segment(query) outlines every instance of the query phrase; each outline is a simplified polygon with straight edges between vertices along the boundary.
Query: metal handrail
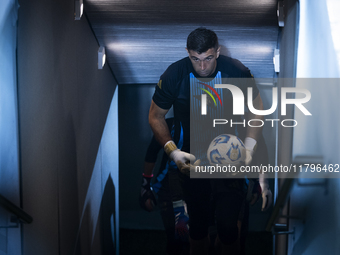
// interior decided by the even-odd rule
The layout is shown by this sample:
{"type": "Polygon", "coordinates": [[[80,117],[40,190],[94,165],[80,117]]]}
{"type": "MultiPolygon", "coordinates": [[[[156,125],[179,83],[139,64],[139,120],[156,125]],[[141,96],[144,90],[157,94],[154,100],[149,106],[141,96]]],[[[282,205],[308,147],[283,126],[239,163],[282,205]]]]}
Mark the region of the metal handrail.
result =
{"type": "MultiPolygon", "coordinates": [[[[271,215],[267,223],[265,231],[271,232],[276,220],[279,216],[281,210],[284,206],[289,196],[292,189],[294,183],[298,178],[298,173],[291,177],[296,177],[294,178],[289,178],[285,179],[281,188],[277,199],[271,215]]],[[[302,165],[306,163],[318,164],[322,164],[323,162],[323,157],[321,156],[316,156],[302,155],[304,156],[299,156],[295,157],[293,161],[293,165],[298,164],[302,165]]],[[[320,184],[313,184],[313,186],[316,185],[322,185],[320,184]]],[[[324,186],[326,184],[321,184],[324,186]]],[[[326,183],[327,186],[327,181],[326,183]]]]}
{"type": "Polygon", "coordinates": [[[291,178],[287,179],[286,178],[281,188],[274,207],[271,215],[267,223],[265,231],[271,232],[273,226],[280,213],[281,210],[284,206],[289,196],[289,194],[293,186],[295,179],[291,178]]]}
{"type": "Polygon", "coordinates": [[[21,222],[29,224],[33,222],[33,218],[23,210],[4,197],[5,196],[0,195],[0,205],[16,216],[21,222]]]}

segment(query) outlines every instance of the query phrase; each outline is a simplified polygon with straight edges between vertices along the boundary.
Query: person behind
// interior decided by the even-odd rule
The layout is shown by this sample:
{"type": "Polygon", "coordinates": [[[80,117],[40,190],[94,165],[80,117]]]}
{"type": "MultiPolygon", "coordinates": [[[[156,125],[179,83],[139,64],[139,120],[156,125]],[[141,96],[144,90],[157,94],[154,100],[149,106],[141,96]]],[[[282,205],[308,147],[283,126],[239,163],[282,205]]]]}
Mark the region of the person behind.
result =
{"type": "MultiPolygon", "coordinates": [[[[217,235],[215,243],[216,250],[221,254],[240,254],[238,219],[245,198],[244,189],[244,179],[190,179],[188,176],[193,166],[189,163],[195,161],[196,157],[190,153],[190,103],[196,101],[197,97],[191,97],[190,91],[198,90],[196,85],[201,83],[201,78],[209,78],[210,84],[220,84],[224,78],[252,78],[250,71],[239,61],[226,56],[220,55],[220,49],[217,36],[214,32],[205,28],[198,28],[190,33],[187,39],[187,49],[188,56],[172,64],[161,76],[154,93],[149,112],[149,123],[157,140],[163,147],[170,159],[175,162],[183,182],[183,189],[184,197],[188,208],[189,220],[190,254],[208,254],[209,240],[208,236],[210,204],[213,200],[214,208],[214,217],[217,229],[217,235]],[[166,114],[173,105],[174,111],[174,117],[183,127],[183,147],[179,149],[172,139],[164,118],[166,114]]],[[[246,164],[250,165],[256,154],[255,150],[263,129],[251,127],[235,129],[227,126],[224,133],[237,135],[244,141],[246,149],[246,164]]],[[[271,204],[271,193],[267,180],[261,176],[260,181],[263,203],[262,210],[266,210],[271,204]]],[[[262,99],[256,86],[253,82],[253,106],[259,110],[263,109],[262,99]]],[[[247,88],[241,84],[237,84],[246,96],[247,88]]],[[[264,119],[260,116],[257,116],[250,113],[250,119],[264,119]]],[[[198,158],[204,157],[202,153],[198,158]]],[[[261,155],[261,150],[256,153],[261,155]]],[[[230,115],[230,119],[236,117],[230,115]]]]}
{"type": "MultiPolygon", "coordinates": [[[[163,152],[157,177],[155,183],[151,184],[151,181],[155,167],[159,151],[161,151],[162,147],[153,136],[149,145],[145,156],[141,190],[139,199],[140,205],[143,209],[149,212],[153,211],[158,203],[167,238],[167,244],[166,251],[168,255],[188,254],[188,216],[186,210],[186,205],[183,200],[183,196],[178,176],[177,168],[174,162],[169,162],[167,154],[163,152]],[[170,172],[169,170],[169,166],[172,165],[170,172]],[[154,193],[156,193],[157,197],[155,196],[154,193]]],[[[167,118],[166,121],[170,133],[174,134],[174,118],[167,118]]],[[[177,145],[180,149],[182,143],[180,135],[179,139],[175,139],[177,145]]],[[[176,126],[180,129],[180,124],[176,126]]]]}

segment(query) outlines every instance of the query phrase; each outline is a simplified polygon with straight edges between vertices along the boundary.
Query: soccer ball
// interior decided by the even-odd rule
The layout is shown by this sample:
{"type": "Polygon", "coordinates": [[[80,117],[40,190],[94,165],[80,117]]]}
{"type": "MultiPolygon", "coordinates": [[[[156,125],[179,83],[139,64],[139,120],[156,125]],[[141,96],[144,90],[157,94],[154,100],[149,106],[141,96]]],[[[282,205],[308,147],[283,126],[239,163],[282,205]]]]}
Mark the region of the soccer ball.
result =
{"type": "Polygon", "coordinates": [[[243,165],[246,157],[246,149],[241,139],[236,136],[228,134],[222,134],[213,139],[208,148],[207,157],[211,165],[217,165],[215,164],[224,165],[238,166],[243,165]]]}

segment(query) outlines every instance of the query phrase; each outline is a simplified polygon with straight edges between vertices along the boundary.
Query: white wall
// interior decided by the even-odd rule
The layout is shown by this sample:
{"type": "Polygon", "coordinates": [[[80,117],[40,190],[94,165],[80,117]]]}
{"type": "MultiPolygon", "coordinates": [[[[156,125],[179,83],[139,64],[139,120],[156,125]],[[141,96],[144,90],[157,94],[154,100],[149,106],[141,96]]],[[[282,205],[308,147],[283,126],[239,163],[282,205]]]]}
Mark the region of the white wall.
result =
{"type": "MultiPolygon", "coordinates": [[[[304,87],[310,91],[312,96],[311,102],[307,107],[314,116],[307,118],[298,111],[295,112],[295,117],[300,123],[294,130],[293,149],[293,157],[299,155],[318,155],[323,156],[325,164],[334,163],[339,164],[340,152],[339,146],[340,140],[338,133],[340,129],[340,121],[339,114],[340,104],[338,99],[340,92],[340,79],[338,51],[340,43],[331,31],[340,31],[339,23],[333,23],[334,16],[330,15],[329,10],[337,10],[336,1],[330,0],[314,1],[300,0],[300,18],[297,74],[297,78],[311,78],[309,85],[304,82],[304,87]],[[328,78],[337,78],[331,80],[328,78]]],[[[328,180],[327,186],[317,186],[303,187],[295,185],[292,191],[290,201],[290,215],[300,219],[290,219],[290,230],[295,230],[295,235],[289,235],[288,254],[339,254],[340,248],[340,223],[339,219],[340,211],[339,205],[340,191],[340,185],[339,174],[328,180]]],[[[309,183],[323,183],[326,179],[301,179],[300,182],[309,183]]],[[[298,80],[297,87],[301,87],[302,83],[298,80]]]]}
{"type": "Polygon", "coordinates": [[[33,223],[24,227],[23,234],[23,251],[25,255],[48,254],[52,255],[57,254],[115,254],[118,248],[118,198],[118,117],[117,84],[108,65],[99,71],[97,66],[99,46],[85,15],[78,21],[74,21],[74,1],[34,0],[26,1],[22,0],[20,4],[18,24],[18,84],[21,151],[22,192],[23,207],[33,218],[33,223]]]}
{"type": "MultiPolygon", "coordinates": [[[[18,132],[18,121],[16,65],[16,45],[18,5],[17,0],[3,0],[0,5],[0,96],[0,194],[15,204],[20,207],[19,161],[18,148],[19,147],[18,132]]],[[[0,228],[0,254],[21,254],[20,228],[0,228]]],[[[0,226],[14,225],[9,221],[10,214],[0,206],[0,226]]]]}

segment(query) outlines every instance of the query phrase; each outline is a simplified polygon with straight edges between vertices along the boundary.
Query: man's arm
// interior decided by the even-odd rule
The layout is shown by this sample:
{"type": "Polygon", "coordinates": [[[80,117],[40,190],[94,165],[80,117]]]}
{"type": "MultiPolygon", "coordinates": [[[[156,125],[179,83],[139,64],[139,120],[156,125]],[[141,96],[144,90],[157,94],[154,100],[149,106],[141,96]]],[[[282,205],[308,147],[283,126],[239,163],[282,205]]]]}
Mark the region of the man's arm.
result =
{"type": "Polygon", "coordinates": [[[163,109],[159,107],[152,101],[150,108],[149,115],[149,123],[153,131],[155,137],[158,142],[163,146],[164,146],[164,150],[167,154],[171,160],[175,162],[178,168],[183,174],[190,175],[190,166],[191,168],[190,162],[192,162],[196,159],[194,155],[184,152],[178,149],[176,145],[172,140],[168,127],[165,120],[165,116],[168,111],[163,109]]]}
{"type": "Polygon", "coordinates": [[[143,175],[150,176],[154,175],[153,174],[153,170],[155,165],[155,162],[144,162],[144,168],[143,175]]]}
{"type": "Polygon", "coordinates": [[[152,100],[149,112],[149,123],[156,139],[163,147],[169,140],[170,142],[171,138],[171,137],[168,126],[165,120],[165,117],[166,113],[170,110],[163,109],[156,105],[153,100],[152,100]]]}
{"type": "MultiPolygon", "coordinates": [[[[245,142],[245,146],[247,149],[247,151],[251,150],[250,155],[251,153],[250,161],[245,164],[250,164],[252,159],[253,152],[255,151],[257,142],[260,137],[262,131],[262,127],[249,127],[248,125],[245,142]],[[250,140],[253,139],[255,140],[250,140]]],[[[262,198],[263,199],[262,206],[262,211],[264,211],[268,209],[271,205],[272,201],[272,194],[269,188],[269,184],[268,179],[266,179],[264,174],[260,174],[259,177],[259,184],[261,188],[262,198]]],[[[253,104],[254,108],[259,110],[263,110],[263,103],[260,94],[258,94],[258,96],[253,100],[253,104]]],[[[259,119],[263,120],[264,116],[260,115],[256,115],[252,113],[249,114],[249,119],[259,119]]],[[[249,156],[248,159],[249,161],[249,156]]]]}
{"type": "MultiPolygon", "coordinates": [[[[244,142],[244,144],[246,148],[246,156],[245,163],[246,165],[250,165],[252,160],[252,157],[256,149],[257,142],[259,139],[261,135],[262,129],[262,127],[253,127],[249,126],[247,127],[246,136],[244,142]]],[[[253,105],[255,109],[259,110],[263,110],[263,103],[260,95],[259,93],[253,101],[253,105]]],[[[247,113],[246,119],[247,121],[251,119],[259,119],[264,120],[263,116],[259,115],[256,115],[250,112],[247,113]]]]}
{"type": "MultiPolygon", "coordinates": [[[[260,137],[262,131],[262,127],[252,127],[248,126],[247,128],[246,137],[249,137],[255,139],[257,142],[260,137]]],[[[253,105],[255,109],[259,110],[263,110],[263,104],[262,99],[259,93],[255,99],[253,101],[253,105]]],[[[247,117],[249,118],[246,120],[255,119],[259,119],[264,120],[264,116],[260,115],[256,115],[250,112],[249,113],[247,117]]]]}

